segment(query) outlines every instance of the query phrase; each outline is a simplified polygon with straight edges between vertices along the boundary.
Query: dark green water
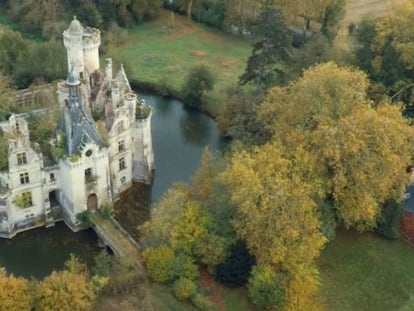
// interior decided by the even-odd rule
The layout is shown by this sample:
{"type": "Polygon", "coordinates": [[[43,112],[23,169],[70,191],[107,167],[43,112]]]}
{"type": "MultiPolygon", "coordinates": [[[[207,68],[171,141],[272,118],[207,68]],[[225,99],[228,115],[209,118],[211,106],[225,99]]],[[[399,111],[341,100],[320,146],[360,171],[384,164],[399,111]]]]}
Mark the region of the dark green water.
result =
{"type": "Polygon", "coordinates": [[[97,244],[97,238],[92,229],[74,233],[61,221],[51,228],[41,228],[28,231],[19,234],[14,238],[10,240],[0,239],[0,266],[5,266],[8,272],[18,276],[23,276],[28,278],[33,277],[39,280],[54,270],[61,270],[65,262],[71,253],[75,254],[81,259],[91,265],[93,261],[93,257],[100,251],[97,244]]]}
{"type": "MultiPolygon", "coordinates": [[[[154,109],[152,124],[153,145],[156,171],[153,186],[137,185],[123,196],[116,206],[116,218],[133,237],[137,238],[137,226],[145,221],[149,216],[151,204],[159,200],[167,189],[176,181],[188,181],[199,165],[202,152],[207,147],[212,151],[224,148],[225,142],[220,139],[218,129],[212,119],[196,111],[186,109],[179,101],[167,100],[151,95],[146,94],[141,95],[154,109]]],[[[101,250],[97,247],[97,238],[92,230],[76,233],[72,232],[61,223],[52,228],[37,229],[19,234],[12,240],[0,239],[0,266],[4,266],[10,272],[19,276],[41,278],[53,271],[61,269],[71,253],[75,254],[86,261],[91,262],[93,257],[101,250]]]]}

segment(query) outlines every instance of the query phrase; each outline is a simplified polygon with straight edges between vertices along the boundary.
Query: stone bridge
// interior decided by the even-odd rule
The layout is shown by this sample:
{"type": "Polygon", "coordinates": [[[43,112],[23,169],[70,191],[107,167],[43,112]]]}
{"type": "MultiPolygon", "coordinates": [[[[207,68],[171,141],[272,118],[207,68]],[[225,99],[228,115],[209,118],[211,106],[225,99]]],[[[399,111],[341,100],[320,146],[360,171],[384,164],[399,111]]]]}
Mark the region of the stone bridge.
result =
{"type": "Polygon", "coordinates": [[[112,250],[117,257],[126,259],[135,265],[139,268],[143,268],[141,261],[139,244],[134,240],[132,238],[113,217],[105,217],[98,213],[91,214],[92,227],[103,242],[107,246],[112,250]]]}

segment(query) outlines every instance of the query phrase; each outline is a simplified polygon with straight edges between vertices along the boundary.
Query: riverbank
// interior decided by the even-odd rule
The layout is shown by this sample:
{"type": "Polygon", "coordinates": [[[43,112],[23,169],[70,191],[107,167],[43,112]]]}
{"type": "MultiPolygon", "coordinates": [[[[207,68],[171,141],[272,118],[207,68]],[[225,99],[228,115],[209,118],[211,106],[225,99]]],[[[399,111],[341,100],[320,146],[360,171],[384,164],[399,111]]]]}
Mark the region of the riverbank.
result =
{"type": "Polygon", "coordinates": [[[251,51],[250,43],[242,39],[196,23],[189,24],[185,17],[175,15],[175,24],[171,25],[170,11],[162,10],[159,18],[154,21],[130,28],[124,36],[122,42],[109,46],[107,54],[114,56],[115,62],[123,62],[131,82],[133,81],[138,90],[155,92],[160,95],[180,100],[183,82],[190,68],[203,63],[208,65],[216,80],[214,89],[205,95],[205,104],[202,110],[214,118],[221,111],[228,89],[237,86],[238,78],[244,71],[246,62],[251,51]]]}

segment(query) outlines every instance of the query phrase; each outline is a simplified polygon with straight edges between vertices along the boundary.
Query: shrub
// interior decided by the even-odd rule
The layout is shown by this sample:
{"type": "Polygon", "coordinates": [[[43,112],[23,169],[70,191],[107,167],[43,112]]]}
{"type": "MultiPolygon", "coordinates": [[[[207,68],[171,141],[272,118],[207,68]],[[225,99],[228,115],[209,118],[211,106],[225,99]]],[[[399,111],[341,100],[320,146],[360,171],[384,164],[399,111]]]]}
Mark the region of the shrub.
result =
{"type": "Polygon", "coordinates": [[[174,276],[177,278],[184,278],[192,280],[198,279],[199,275],[198,267],[194,262],[194,260],[189,256],[184,254],[180,254],[175,258],[174,265],[174,276]]]}
{"type": "Polygon", "coordinates": [[[87,226],[91,226],[93,224],[91,219],[89,211],[85,210],[86,211],[81,212],[76,215],[76,219],[83,225],[87,226]]]}
{"type": "Polygon", "coordinates": [[[101,213],[104,218],[109,219],[111,217],[113,209],[112,204],[108,202],[102,204],[100,210],[101,213]]]}
{"type": "Polygon", "coordinates": [[[271,267],[267,265],[259,265],[254,267],[253,267],[250,279],[248,285],[248,292],[249,296],[254,304],[259,307],[260,310],[264,310],[272,308],[276,309],[282,306],[284,302],[285,298],[285,290],[282,275],[277,275],[275,271],[271,267]]]}
{"type": "Polygon", "coordinates": [[[387,239],[393,240],[398,239],[400,235],[399,233],[401,221],[403,214],[403,209],[402,205],[393,199],[390,199],[384,203],[382,208],[380,217],[379,217],[377,229],[374,231],[378,234],[387,239]]]}
{"type": "Polygon", "coordinates": [[[205,296],[202,294],[198,293],[194,295],[194,296],[192,299],[193,304],[199,309],[203,311],[213,311],[217,310],[217,308],[215,304],[205,296]]]}
{"type": "Polygon", "coordinates": [[[190,279],[186,278],[181,278],[177,280],[176,280],[173,285],[173,292],[176,297],[181,300],[184,300],[189,298],[195,294],[197,289],[197,287],[195,283],[190,279]]]}
{"type": "Polygon", "coordinates": [[[174,276],[174,266],[175,258],[173,249],[164,245],[154,248],[151,247],[144,250],[142,254],[143,259],[146,265],[149,276],[153,281],[164,283],[172,280],[174,276]]]}
{"type": "Polygon", "coordinates": [[[99,254],[94,257],[94,265],[92,269],[93,274],[96,275],[107,276],[112,272],[114,265],[114,259],[110,256],[106,250],[102,250],[99,254]]]}

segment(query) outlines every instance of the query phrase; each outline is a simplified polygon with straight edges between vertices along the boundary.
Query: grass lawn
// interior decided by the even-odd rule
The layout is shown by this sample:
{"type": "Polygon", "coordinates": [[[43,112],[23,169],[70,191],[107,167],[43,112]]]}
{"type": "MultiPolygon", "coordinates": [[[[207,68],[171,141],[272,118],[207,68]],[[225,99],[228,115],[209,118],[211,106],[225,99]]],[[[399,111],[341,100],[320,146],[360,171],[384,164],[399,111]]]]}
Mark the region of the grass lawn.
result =
{"type": "Polygon", "coordinates": [[[248,42],[213,29],[194,23],[189,25],[184,17],[175,15],[175,28],[169,26],[170,14],[162,10],[160,17],[155,21],[137,26],[129,30],[127,40],[119,46],[111,48],[107,54],[122,60],[126,63],[130,79],[143,82],[158,83],[170,86],[174,91],[179,91],[189,69],[195,65],[207,62],[216,78],[216,84],[214,89],[209,95],[207,109],[214,113],[219,111],[227,88],[236,84],[245,67],[246,61],[251,51],[251,47],[248,42]]]}
{"type": "Polygon", "coordinates": [[[402,241],[388,241],[371,234],[360,234],[355,231],[338,231],[337,238],[326,246],[319,260],[322,286],[321,291],[326,303],[326,310],[339,311],[391,311],[414,310],[413,302],[414,290],[414,247],[402,241]]]}

